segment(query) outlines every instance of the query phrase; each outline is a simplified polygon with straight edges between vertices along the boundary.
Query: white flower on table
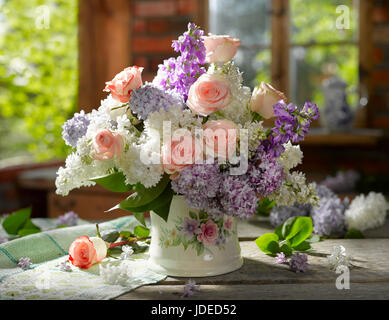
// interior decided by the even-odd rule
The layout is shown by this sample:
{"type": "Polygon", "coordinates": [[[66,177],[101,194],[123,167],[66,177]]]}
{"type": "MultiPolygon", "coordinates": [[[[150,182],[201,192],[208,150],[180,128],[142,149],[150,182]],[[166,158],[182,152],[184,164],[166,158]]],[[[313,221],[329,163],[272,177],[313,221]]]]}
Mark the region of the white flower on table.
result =
{"type": "Polygon", "coordinates": [[[334,246],[332,249],[331,256],[330,254],[327,258],[328,265],[331,270],[335,270],[340,266],[344,266],[349,267],[350,265],[351,257],[346,253],[346,249],[342,246],[340,245],[338,246],[334,246]]]}

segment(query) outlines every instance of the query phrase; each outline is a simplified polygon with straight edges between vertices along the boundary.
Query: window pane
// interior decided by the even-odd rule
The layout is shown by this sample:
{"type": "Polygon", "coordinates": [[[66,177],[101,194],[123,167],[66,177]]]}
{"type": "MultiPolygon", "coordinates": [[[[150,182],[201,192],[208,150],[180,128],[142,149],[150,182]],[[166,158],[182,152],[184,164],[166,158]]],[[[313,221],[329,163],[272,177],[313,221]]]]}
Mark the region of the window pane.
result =
{"type": "Polygon", "coordinates": [[[239,67],[244,73],[244,79],[245,85],[253,87],[256,82],[256,76],[258,72],[269,77],[270,77],[270,61],[266,60],[270,55],[270,51],[264,49],[270,45],[271,37],[271,23],[270,18],[271,0],[209,0],[210,18],[210,32],[216,34],[227,34],[238,38],[242,40],[242,44],[238,51],[237,55],[234,59],[239,67]]]}
{"type": "MultiPolygon", "coordinates": [[[[322,88],[322,84],[323,80],[334,75],[338,76],[347,83],[349,91],[354,91],[358,83],[358,50],[356,45],[346,45],[342,46],[336,45],[320,46],[308,48],[301,47],[295,47],[291,49],[290,56],[290,85],[291,101],[300,105],[309,100],[314,101],[320,107],[324,105],[324,98],[322,88]]],[[[355,105],[357,98],[356,94],[350,94],[349,99],[350,106],[355,105]]]]}
{"type": "Polygon", "coordinates": [[[350,41],[357,41],[358,9],[358,1],[354,0],[338,0],[318,1],[296,0],[290,0],[291,43],[296,44],[301,44],[313,42],[350,41]]]}
{"type": "Polygon", "coordinates": [[[33,159],[44,160],[64,156],[67,150],[61,136],[61,126],[68,116],[75,111],[77,100],[77,0],[31,0],[27,1],[19,0],[0,0],[0,123],[1,127],[0,160],[12,157],[12,161],[0,161],[0,166],[24,162],[33,159]]]}

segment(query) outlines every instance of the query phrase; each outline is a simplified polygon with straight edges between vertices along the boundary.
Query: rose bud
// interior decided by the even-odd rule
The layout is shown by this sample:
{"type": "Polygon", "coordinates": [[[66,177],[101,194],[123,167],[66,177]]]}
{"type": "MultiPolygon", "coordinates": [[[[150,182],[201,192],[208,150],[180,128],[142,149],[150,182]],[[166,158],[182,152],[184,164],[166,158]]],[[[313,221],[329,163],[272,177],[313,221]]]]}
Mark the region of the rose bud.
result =
{"type": "Polygon", "coordinates": [[[206,116],[225,107],[230,103],[231,99],[231,92],[229,84],[224,80],[218,77],[207,74],[204,74],[197,79],[197,80],[190,88],[188,95],[187,104],[190,109],[195,113],[204,116],[206,116]]]}
{"type": "Polygon", "coordinates": [[[221,159],[225,160],[234,152],[236,148],[237,140],[239,129],[237,125],[233,121],[227,120],[222,119],[220,120],[214,120],[208,121],[203,125],[205,146],[208,153],[212,154],[216,157],[217,156],[221,159]]]}
{"type": "Polygon", "coordinates": [[[274,115],[273,105],[277,103],[280,100],[284,100],[284,102],[287,102],[285,95],[281,92],[277,90],[267,83],[261,82],[260,85],[254,88],[251,99],[249,105],[249,109],[254,112],[256,112],[262,116],[266,119],[273,117],[274,115]]]}
{"type": "Polygon", "coordinates": [[[69,255],[69,259],[72,264],[77,267],[81,268],[86,269],[90,268],[93,264],[100,262],[106,257],[107,253],[107,245],[105,241],[98,237],[92,237],[82,236],[77,238],[76,238],[70,246],[68,251],[69,255]]]}
{"type": "Polygon", "coordinates": [[[241,42],[239,39],[231,37],[227,35],[214,35],[210,34],[203,37],[204,41],[204,45],[206,49],[206,58],[205,62],[207,63],[222,62],[226,62],[232,59],[235,55],[239,46],[240,46],[241,42]]]}
{"type": "Polygon", "coordinates": [[[129,102],[131,91],[142,86],[142,81],[141,74],[144,68],[136,66],[132,66],[125,69],[119,73],[110,81],[106,82],[106,86],[104,90],[106,92],[110,92],[113,98],[121,102],[121,103],[125,103],[129,102]]]}
{"type": "Polygon", "coordinates": [[[121,153],[123,140],[122,141],[122,136],[116,133],[113,133],[107,129],[100,129],[96,134],[93,140],[92,146],[93,152],[92,156],[96,160],[105,160],[112,159],[115,155],[119,155],[121,153]]]}

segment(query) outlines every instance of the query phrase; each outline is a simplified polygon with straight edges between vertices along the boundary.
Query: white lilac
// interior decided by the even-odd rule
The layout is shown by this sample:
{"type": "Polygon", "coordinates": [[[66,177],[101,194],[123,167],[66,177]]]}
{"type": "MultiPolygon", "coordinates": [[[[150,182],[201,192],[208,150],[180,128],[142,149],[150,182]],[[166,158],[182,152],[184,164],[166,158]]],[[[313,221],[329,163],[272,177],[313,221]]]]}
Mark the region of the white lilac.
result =
{"type": "Polygon", "coordinates": [[[66,261],[62,261],[60,264],[60,270],[64,272],[71,272],[72,270],[71,266],[68,260],[64,260],[66,261]]]}
{"type": "Polygon", "coordinates": [[[132,111],[136,114],[138,118],[144,120],[148,117],[150,113],[158,111],[162,109],[166,111],[170,106],[175,105],[183,105],[183,101],[180,96],[171,92],[170,93],[166,91],[162,88],[158,86],[151,83],[147,83],[141,87],[137,89],[132,91],[130,99],[130,107],[132,111]]]}
{"type": "Polygon", "coordinates": [[[29,257],[23,257],[18,260],[18,266],[24,270],[27,270],[31,268],[31,262],[29,257]]]}
{"type": "Polygon", "coordinates": [[[346,249],[342,246],[340,245],[338,246],[334,246],[330,255],[328,256],[327,257],[327,261],[328,265],[331,270],[336,270],[339,266],[343,266],[348,267],[350,266],[351,257],[346,253],[346,249]]]}
{"type": "Polygon", "coordinates": [[[193,296],[196,292],[200,291],[200,285],[196,285],[196,282],[193,280],[188,280],[185,285],[184,287],[184,291],[182,297],[186,298],[189,297],[193,296]]]}
{"type": "Polygon", "coordinates": [[[303,154],[301,150],[299,145],[293,145],[289,142],[283,145],[283,146],[285,150],[281,155],[279,161],[286,171],[288,171],[293,168],[302,163],[303,154]]]}
{"type": "Polygon", "coordinates": [[[385,222],[387,213],[389,207],[384,196],[380,193],[370,192],[367,196],[363,195],[357,196],[351,203],[349,207],[345,212],[346,225],[348,229],[356,229],[361,231],[382,226],[385,222]]]}
{"type": "Polygon", "coordinates": [[[90,123],[89,115],[82,110],[80,113],[75,113],[72,119],[66,121],[62,127],[63,131],[62,132],[62,136],[66,144],[74,148],[77,145],[77,141],[86,134],[88,127],[90,123]]]}
{"type": "Polygon", "coordinates": [[[125,286],[129,280],[133,278],[133,276],[130,264],[125,260],[117,264],[109,263],[104,266],[102,263],[99,267],[100,275],[105,283],[113,285],[118,285],[125,286]]]}
{"type": "Polygon", "coordinates": [[[69,211],[71,212],[68,212],[63,215],[59,216],[57,222],[57,226],[64,225],[70,226],[74,226],[76,225],[78,220],[78,215],[73,211],[69,211]]]}
{"type": "Polygon", "coordinates": [[[122,252],[119,258],[122,260],[126,260],[130,259],[134,252],[133,248],[131,246],[125,245],[123,246],[122,247],[122,252]]]}
{"type": "Polygon", "coordinates": [[[297,273],[302,272],[306,272],[307,270],[310,266],[308,263],[308,258],[306,254],[298,253],[296,253],[291,256],[289,263],[290,268],[297,273]]]}

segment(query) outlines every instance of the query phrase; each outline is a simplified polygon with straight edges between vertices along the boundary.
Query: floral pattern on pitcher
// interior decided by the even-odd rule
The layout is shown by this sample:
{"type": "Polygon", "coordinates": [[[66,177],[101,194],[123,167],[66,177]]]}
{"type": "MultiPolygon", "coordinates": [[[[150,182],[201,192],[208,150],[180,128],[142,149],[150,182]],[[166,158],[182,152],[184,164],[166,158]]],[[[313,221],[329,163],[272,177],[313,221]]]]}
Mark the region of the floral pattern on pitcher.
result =
{"type": "Polygon", "coordinates": [[[223,217],[219,219],[214,219],[205,212],[201,210],[199,213],[189,212],[189,217],[181,218],[181,217],[177,219],[175,227],[171,228],[162,228],[162,234],[160,238],[160,246],[167,248],[173,246],[178,246],[182,244],[185,250],[190,246],[197,251],[197,255],[201,255],[207,246],[214,245],[223,250],[227,239],[231,234],[235,233],[232,229],[232,221],[231,217],[223,217]]]}

